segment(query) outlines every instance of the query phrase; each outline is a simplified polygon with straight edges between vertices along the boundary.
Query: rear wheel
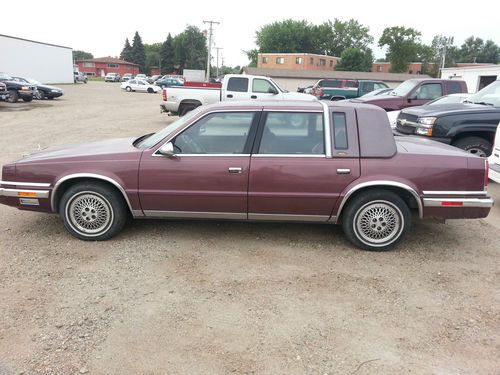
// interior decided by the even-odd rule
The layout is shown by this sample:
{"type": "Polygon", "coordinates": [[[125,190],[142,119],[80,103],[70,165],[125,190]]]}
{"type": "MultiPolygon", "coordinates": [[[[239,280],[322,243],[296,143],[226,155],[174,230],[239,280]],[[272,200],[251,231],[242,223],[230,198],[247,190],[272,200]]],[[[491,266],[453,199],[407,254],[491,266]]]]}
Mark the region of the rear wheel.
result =
{"type": "Polygon", "coordinates": [[[132,90],[130,86],[127,86],[126,89],[127,92],[131,92],[132,90]]]}
{"type": "Polygon", "coordinates": [[[8,102],[12,103],[16,103],[19,99],[19,95],[17,91],[15,90],[9,90],[9,95],[8,102]]]}
{"type": "Polygon", "coordinates": [[[362,249],[372,251],[382,251],[389,250],[403,240],[410,228],[411,224],[411,214],[409,208],[402,198],[394,193],[383,190],[372,190],[365,193],[361,193],[350,202],[344,212],[342,219],[344,233],[351,243],[362,249]]]}
{"type": "Polygon", "coordinates": [[[33,100],[33,96],[25,97],[27,96],[23,97],[22,96],[22,100],[25,102],[31,102],[33,100]]]}
{"type": "Polygon", "coordinates": [[[43,91],[39,90],[38,89],[36,96],[37,99],[41,100],[45,99],[45,93],[43,91]]]}
{"type": "Polygon", "coordinates": [[[490,156],[492,152],[492,146],[490,142],[483,138],[475,136],[472,136],[459,139],[453,143],[454,146],[462,149],[470,153],[484,158],[490,156]]]}
{"type": "Polygon", "coordinates": [[[154,90],[152,88],[148,88],[147,91],[149,93],[154,93],[154,90]]]}
{"type": "Polygon", "coordinates": [[[197,106],[193,104],[186,104],[182,106],[179,111],[179,116],[181,117],[188,113],[189,112],[195,109],[197,106]]]}

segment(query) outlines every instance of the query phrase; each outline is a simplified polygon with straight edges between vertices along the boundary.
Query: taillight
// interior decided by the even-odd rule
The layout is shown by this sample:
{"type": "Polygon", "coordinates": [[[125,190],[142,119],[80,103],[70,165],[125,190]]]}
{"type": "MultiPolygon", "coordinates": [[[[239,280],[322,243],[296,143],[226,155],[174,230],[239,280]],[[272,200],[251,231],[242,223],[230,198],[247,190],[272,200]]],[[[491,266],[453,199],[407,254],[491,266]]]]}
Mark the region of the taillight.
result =
{"type": "Polygon", "coordinates": [[[488,187],[489,171],[489,163],[487,159],[485,159],[485,176],[484,187],[486,191],[487,185],[488,187]]]}
{"type": "Polygon", "coordinates": [[[167,95],[165,87],[162,92],[162,97],[163,101],[167,101],[167,95]]]}
{"type": "Polygon", "coordinates": [[[318,95],[316,96],[321,97],[323,96],[323,90],[321,87],[318,91],[318,95]]]}

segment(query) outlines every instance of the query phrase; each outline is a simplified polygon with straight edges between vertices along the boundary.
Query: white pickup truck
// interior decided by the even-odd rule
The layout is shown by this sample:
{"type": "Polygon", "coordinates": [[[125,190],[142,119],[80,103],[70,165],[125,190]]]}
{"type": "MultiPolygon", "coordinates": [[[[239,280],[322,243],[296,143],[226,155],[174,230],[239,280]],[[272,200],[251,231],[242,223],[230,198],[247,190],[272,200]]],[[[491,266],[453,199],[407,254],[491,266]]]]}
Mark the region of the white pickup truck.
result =
{"type": "Polygon", "coordinates": [[[202,83],[186,83],[182,86],[168,87],[164,88],[162,93],[163,101],[160,105],[161,112],[166,112],[174,115],[178,114],[182,116],[188,112],[201,105],[212,104],[221,101],[230,101],[259,100],[266,99],[289,100],[316,100],[314,96],[308,94],[298,93],[292,93],[282,89],[278,84],[268,77],[247,75],[226,75],[223,80],[222,84],[202,83]]]}

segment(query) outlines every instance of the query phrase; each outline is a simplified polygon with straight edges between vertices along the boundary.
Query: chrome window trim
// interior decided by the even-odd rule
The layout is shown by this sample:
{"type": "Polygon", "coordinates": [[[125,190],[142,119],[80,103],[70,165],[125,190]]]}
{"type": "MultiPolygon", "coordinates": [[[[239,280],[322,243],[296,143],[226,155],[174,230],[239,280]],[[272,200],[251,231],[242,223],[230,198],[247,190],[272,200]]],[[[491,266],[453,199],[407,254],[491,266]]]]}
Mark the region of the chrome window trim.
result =
{"type": "Polygon", "coordinates": [[[0,196],[10,197],[23,198],[48,198],[49,196],[49,191],[47,190],[36,190],[16,189],[4,188],[0,188],[0,196]],[[36,194],[36,196],[35,197],[27,196],[21,196],[17,195],[20,193],[27,193],[36,194]]]}
{"type": "Polygon", "coordinates": [[[8,181],[4,181],[0,180],[0,185],[11,185],[20,186],[39,187],[50,187],[51,184],[49,183],[42,183],[24,182],[8,181]]]}
{"type": "Polygon", "coordinates": [[[331,136],[330,121],[330,117],[329,108],[327,104],[321,101],[320,100],[320,104],[323,106],[324,122],[324,128],[325,146],[326,158],[330,159],[331,158],[333,157],[332,148],[331,136]]]}
{"type": "MultiPolygon", "coordinates": [[[[250,157],[250,154],[174,154],[173,157],[177,158],[188,157],[250,157]]],[[[159,154],[157,155],[153,155],[153,156],[157,157],[155,156],[167,157],[167,156],[159,154]]]]}
{"type": "Polygon", "coordinates": [[[258,158],[267,157],[273,157],[302,158],[324,158],[327,156],[324,154],[252,154],[252,157],[260,157],[258,158]]]}
{"type": "Polygon", "coordinates": [[[372,181],[361,183],[352,187],[344,196],[342,200],[336,215],[335,223],[338,223],[343,209],[347,201],[352,194],[357,191],[363,188],[368,187],[380,187],[389,186],[401,188],[411,193],[417,202],[419,214],[419,218],[422,219],[423,217],[423,207],[422,200],[416,191],[411,187],[405,184],[399,182],[386,180],[375,180],[377,181],[372,181]]]}
{"type": "Polygon", "coordinates": [[[489,208],[493,207],[494,203],[493,199],[489,198],[423,198],[424,206],[427,207],[453,208],[489,208]],[[463,205],[459,205],[443,206],[442,203],[444,202],[461,202],[463,205]]]}
{"type": "Polygon", "coordinates": [[[330,215],[309,215],[287,214],[276,214],[254,213],[248,213],[248,220],[269,221],[288,221],[311,222],[328,222],[330,215]]]}
{"type": "Polygon", "coordinates": [[[299,110],[301,109],[296,109],[276,108],[268,109],[264,107],[263,111],[268,112],[291,112],[310,113],[324,113],[324,111],[320,109],[316,110],[312,109],[303,110],[305,109],[299,110]]]}
{"type": "Polygon", "coordinates": [[[439,195],[443,196],[454,195],[485,195],[488,193],[487,192],[483,190],[481,191],[423,191],[424,196],[425,195],[439,195]]]}
{"type": "Polygon", "coordinates": [[[130,211],[135,218],[138,212],[141,213],[137,216],[142,216],[144,215],[137,210],[133,210],[132,206],[128,197],[124,189],[118,182],[113,179],[109,177],[97,174],[89,173],[77,173],[62,177],[56,182],[52,191],[51,198],[51,208],[54,213],[55,211],[55,199],[56,193],[61,184],[66,181],[73,179],[80,178],[92,178],[105,181],[110,183],[119,189],[128,206],[130,211]]]}
{"type": "Polygon", "coordinates": [[[178,218],[201,219],[229,219],[236,220],[247,219],[247,214],[245,213],[212,212],[185,211],[166,211],[148,210],[144,210],[144,216],[150,218],[178,218]]]}

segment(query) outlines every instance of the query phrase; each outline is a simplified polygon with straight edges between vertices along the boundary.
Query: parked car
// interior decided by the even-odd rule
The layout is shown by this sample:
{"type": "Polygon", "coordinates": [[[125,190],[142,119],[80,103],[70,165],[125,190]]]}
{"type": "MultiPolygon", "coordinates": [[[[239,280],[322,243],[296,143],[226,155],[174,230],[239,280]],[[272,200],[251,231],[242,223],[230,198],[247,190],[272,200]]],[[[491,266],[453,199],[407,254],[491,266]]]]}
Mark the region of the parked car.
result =
{"type": "MultiPolygon", "coordinates": [[[[427,108],[438,105],[456,103],[460,103],[469,98],[473,94],[463,93],[452,94],[446,95],[431,101],[423,105],[427,108]]],[[[387,114],[392,128],[395,128],[397,124],[397,119],[401,111],[388,111],[387,114]]],[[[417,108],[416,106],[412,108],[417,108]]]]}
{"type": "Polygon", "coordinates": [[[393,89],[393,88],[388,87],[386,88],[382,88],[376,89],[365,94],[360,97],[364,98],[372,97],[376,96],[390,93],[393,89]]]}
{"type": "Polygon", "coordinates": [[[461,80],[429,79],[423,78],[421,79],[411,79],[404,82],[387,94],[384,94],[373,97],[361,97],[353,100],[360,103],[371,104],[376,105],[388,111],[401,110],[408,107],[420,106],[430,101],[445,95],[456,93],[468,93],[466,82],[461,80]]]}
{"type": "Polygon", "coordinates": [[[500,183],[500,128],[500,124],[499,122],[497,129],[494,144],[493,151],[489,159],[489,178],[498,183],[500,183]]]}
{"type": "Polygon", "coordinates": [[[222,84],[213,84],[204,82],[193,84],[189,82],[185,82],[183,87],[176,87],[164,88],[162,93],[163,101],[160,105],[161,112],[165,112],[182,116],[195,108],[204,104],[211,104],[222,101],[261,100],[269,99],[278,100],[302,100],[311,101],[316,99],[313,96],[301,93],[291,93],[283,89],[274,81],[269,77],[246,75],[229,74],[224,77],[222,84]]]}
{"type": "Polygon", "coordinates": [[[107,73],[104,80],[106,81],[104,82],[120,82],[120,74],[116,73],[107,73]]]}
{"type": "Polygon", "coordinates": [[[141,80],[147,81],[149,77],[147,75],[143,74],[137,74],[135,77],[136,79],[141,80]]]}
{"type": "Polygon", "coordinates": [[[127,73],[123,75],[121,79],[121,82],[125,82],[129,80],[134,78],[133,74],[127,73]]]}
{"type": "Polygon", "coordinates": [[[149,77],[147,81],[149,82],[147,83],[153,84],[159,79],[161,78],[161,75],[154,75],[150,77],[149,77]]]}
{"type": "Polygon", "coordinates": [[[4,82],[0,82],[0,101],[6,101],[9,97],[9,93],[7,89],[7,87],[4,82]]]}
{"type": "Polygon", "coordinates": [[[333,79],[321,79],[312,88],[311,93],[319,99],[324,100],[340,100],[357,98],[376,89],[384,89],[389,88],[388,85],[380,81],[366,80],[355,80],[333,79]]]}
{"type": "Polygon", "coordinates": [[[176,86],[183,86],[184,84],[185,83],[181,80],[177,78],[164,78],[166,79],[161,78],[163,79],[158,79],[154,84],[162,88],[176,86]]]}
{"type": "Polygon", "coordinates": [[[13,103],[17,102],[20,98],[26,102],[32,102],[36,89],[36,85],[20,83],[15,81],[12,76],[5,73],[0,73],[0,82],[3,82],[6,86],[9,96],[6,101],[13,103]]]}
{"type": "Polygon", "coordinates": [[[155,85],[150,84],[146,81],[135,78],[126,82],[122,82],[121,84],[121,88],[129,92],[134,91],[146,92],[151,93],[155,93],[160,92],[161,88],[155,85]]]}
{"type": "Polygon", "coordinates": [[[94,241],[110,239],[122,229],[129,215],[138,218],[203,218],[278,221],[299,221],[342,224],[346,236],[354,245],[367,250],[387,250],[401,242],[410,229],[412,210],[422,219],[485,218],[494,204],[486,190],[488,168],[484,160],[450,146],[428,140],[393,136],[385,112],[373,106],[356,105],[348,102],[290,101],[255,102],[222,103],[197,109],[156,133],[134,138],[118,139],[40,151],[3,167],[0,189],[0,203],[26,210],[58,213],[68,231],[77,238],[94,241]]]}
{"type": "Polygon", "coordinates": [[[85,73],[79,72],[74,72],[74,83],[82,82],[86,84],[88,80],[87,75],[85,73]]]}
{"type": "Polygon", "coordinates": [[[13,77],[14,80],[22,84],[35,85],[36,89],[34,97],[37,99],[42,100],[46,98],[51,100],[58,97],[62,96],[64,94],[63,90],[54,86],[45,85],[38,81],[30,78],[17,77],[13,77]]]}
{"type": "Polygon", "coordinates": [[[310,86],[302,87],[298,87],[297,90],[298,93],[303,93],[310,94],[312,90],[313,86],[314,85],[308,85],[310,86]]]}
{"type": "Polygon", "coordinates": [[[500,118],[500,80],[494,82],[487,86],[461,103],[426,106],[402,110],[397,119],[396,134],[411,135],[428,138],[455,146],[482,157],[490,156],[496,131],[500,118]]]}

